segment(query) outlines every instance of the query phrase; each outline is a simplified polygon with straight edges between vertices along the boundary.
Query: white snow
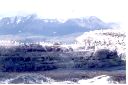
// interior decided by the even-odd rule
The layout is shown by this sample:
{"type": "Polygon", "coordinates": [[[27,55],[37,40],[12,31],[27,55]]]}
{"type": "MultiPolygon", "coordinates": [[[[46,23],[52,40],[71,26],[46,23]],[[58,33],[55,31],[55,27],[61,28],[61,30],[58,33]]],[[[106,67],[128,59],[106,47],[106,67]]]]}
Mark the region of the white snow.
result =
{"type": "Polygon", "coordinates": [[[81,45],[78,47],[83,47],[85,51],[86,50],[95,50],[93,51],[100,49],[104,49],[104,48],[112,50],[117,50],[117,51],[119,54],[127,52],[126,51],[126,34],[123,30],[117,29],[109,29],[105,30],[96,30],[94,31],[86,32],[82,35],[76,38],[76,41],[77,39],[79,45],[81,45]]]}
{"type": "Polygon", "coordinates": [[[10,40],[0,40],[0,46],[7,46],[5,47],[14,46],[18,46],[20,43],[16,41],[10,40]]]}
{"type": "Polygon", "coordinates": [[[19,19],[16,21],[17,24],[21,22],[23,20],[19,19]]]}
{"type": "Polygon", "coordinates": [[[20,82],[22,83],[21,84],[25,83],[25,81],[27,81],[34,84],[34,83],[49,84],[54,84],[52,85],[57,84],[83,84],[81,85],[88,84],[118,84],[118,82],[112,80],[110,76],[104,75],[99,76],[89,79],[84,79],[77,81],[79,82],[65,81],[56,81],[50,78],[42,76],[43,77],[39,76],[39,78],[35,76],[36,77],[32,77],[33,75],[28,76],[24,75],[23,75],[13,78],[8,79],[0,81],[1,84],[8,84],[15,80],[15,79],[22,78],[25,80],[20,82]],[[39,80],[42,78],[47,80],[47,82],[44,82],[44,80],[39,80]],[[30,79],[27,79],[27,77],[30,77],[30,79]],[[33,81],[34,80],[36,81],[33,81]]]}
{"type": "Polygon", "coordinates": [[[119,82],[112,81],[110,76],[104,75],[100,75],[102,76],[98,76],[91,79],[83,80],[79,80],[78,83],[81,84],[91,84],[89,83],[93,84],[91,83],[96,84],[117,84],[119,82]]]}

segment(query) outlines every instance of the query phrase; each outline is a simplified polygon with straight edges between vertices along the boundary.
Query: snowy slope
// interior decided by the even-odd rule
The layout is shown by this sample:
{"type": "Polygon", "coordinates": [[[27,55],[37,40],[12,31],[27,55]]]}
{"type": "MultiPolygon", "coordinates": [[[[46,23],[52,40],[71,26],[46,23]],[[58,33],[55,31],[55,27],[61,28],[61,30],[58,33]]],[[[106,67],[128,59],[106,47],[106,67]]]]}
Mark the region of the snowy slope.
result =
{"type": "Polygon", "coordinates": [[[106,30],[98,30],[87,32],[86,32],[82,35],[76,38],[77,41],[79,45],[80,45],[79,50],[81,49],[82,50],[91,50],[95,51],[99,49],[105,49],[103,48],[113,50],[117,50],[118,54],[125,53],[126,53],[126,34],[123,30],[119,29],[108,29],[106,30]]]}
{"type": "Polygon", "coordinates": [[[102,76],[98,76],[91,79],[83,80],[79,80],[79,82],[77,83],[82,84],[118,84],[118,82],[112,80],[110,76],[104,75],[100,75],[102,76]]]}
{"type": "Polygon", "coordinates": [[[0,80],[0,83],[3,84],[36,84],[34,83],[41,84],[54,84],[52,85],[56,84],[54,85],[59,84],[118,84],[118,82],[114,81],[111,77],[111,76],[104,75],[93,77],[95,78],[88,79],[84,79],[77,81],[79,82],[65,81],[58,81],[51,79],[51,78],[40,75],[31,75],[27,74],[29,75],[23,74],[25,75],[20,75],[16,77],[5,80],[0,80]]]}

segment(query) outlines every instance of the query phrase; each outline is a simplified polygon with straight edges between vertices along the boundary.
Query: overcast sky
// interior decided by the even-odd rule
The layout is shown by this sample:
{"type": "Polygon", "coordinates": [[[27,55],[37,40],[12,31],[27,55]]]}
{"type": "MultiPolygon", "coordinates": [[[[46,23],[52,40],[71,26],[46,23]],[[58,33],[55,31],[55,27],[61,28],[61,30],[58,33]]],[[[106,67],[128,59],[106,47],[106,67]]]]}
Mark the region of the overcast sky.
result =
{"type": "Polygon", "coordinates": [[[0,0],[0,17],[5,16],[25,15],[28,14],[35,13],[41,17],[44,18],[55,18],[64,19],[77,17],[92,16],[96,16],[105,21],[108,22],[112,21],[122,23],[123,21],[123,25],[125,23],[128,13],[126,12],[128,7],[127,0],[0,0]]]}

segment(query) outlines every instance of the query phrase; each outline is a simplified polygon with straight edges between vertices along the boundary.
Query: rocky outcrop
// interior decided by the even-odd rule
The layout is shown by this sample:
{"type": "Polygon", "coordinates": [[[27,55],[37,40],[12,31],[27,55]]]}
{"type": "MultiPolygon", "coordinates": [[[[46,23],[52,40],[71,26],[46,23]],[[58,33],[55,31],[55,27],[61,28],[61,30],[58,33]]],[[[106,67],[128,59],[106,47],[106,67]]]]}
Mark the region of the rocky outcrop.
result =
{"type": "Polygon", "coordinates": [[[59,45],[45,46],[43,46],[35,44],[32,44],[28,45],[24,45],[15,47],[16,50],[19,51],[32,52],[66,52],[73,51],[73,49],[72,48],[68,48],[62,47],[59,45]]]}
{"type": "Polygon", "coordinates": [[[12,72],[17,72],[34,71],[41,71],[59,69],[105,69],[113,67],[124,66],[125,66],[125,61],[121,60],[122,59],[118,56],[116,51],[111,51],[107,49],[105,49],[97,50],[96,52],[86,51],[79,52],[75,52],[71,50],[65,49],[68,51],[64,51],[63,48],[57,47],[46,47],[44,50],[44,47],[37,46],[33,47],[35,46],[25,47],[24,45],[24,47],[6,48],[6,50],[5,51],[1,49],[0,52],[0,69],[1,71],[12,72]]]}

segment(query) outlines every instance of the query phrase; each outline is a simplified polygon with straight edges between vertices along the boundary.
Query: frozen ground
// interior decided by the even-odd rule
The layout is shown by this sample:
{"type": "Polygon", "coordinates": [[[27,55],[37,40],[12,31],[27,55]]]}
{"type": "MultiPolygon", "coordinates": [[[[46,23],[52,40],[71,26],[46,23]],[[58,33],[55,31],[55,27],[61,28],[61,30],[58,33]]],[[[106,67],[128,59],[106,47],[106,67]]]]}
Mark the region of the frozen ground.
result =
{"type": "Polygon", "coordinates": [[[85,70],[87,71],[83,70],[55,70],[53,71],[49,71],[34,73],[36,72],[22,73],[1,73],[0,76],[0,83],[3,84],[87,84],[85,83],[89,84],[91,83],[100,84],[116,84],[121,83],[119,84],[124,84],[126,83],[126,79],[125,72],[124,70],[110,71],[95,71],[85,70]]]}
{"type": "Polygon", "coordinates": [[[108,29],[106,30],[98,30],[87,32],[86,32],[82,35],[76,38],[76,40],[77,40],[80,47],[78,47],[82,50],[93,50],[95,51],[99,49],[105,49],[103,48],[111,50],[116,50],[120,56],[120,54],[125,54],[126,52],[126,32],[120,29],[108,29]]]}

